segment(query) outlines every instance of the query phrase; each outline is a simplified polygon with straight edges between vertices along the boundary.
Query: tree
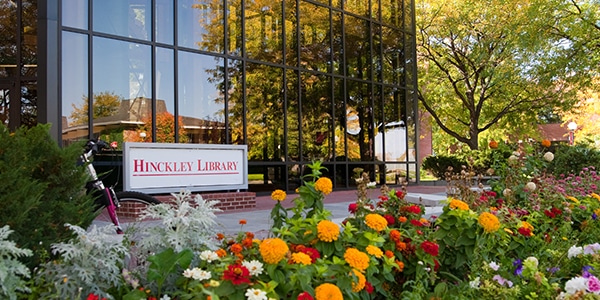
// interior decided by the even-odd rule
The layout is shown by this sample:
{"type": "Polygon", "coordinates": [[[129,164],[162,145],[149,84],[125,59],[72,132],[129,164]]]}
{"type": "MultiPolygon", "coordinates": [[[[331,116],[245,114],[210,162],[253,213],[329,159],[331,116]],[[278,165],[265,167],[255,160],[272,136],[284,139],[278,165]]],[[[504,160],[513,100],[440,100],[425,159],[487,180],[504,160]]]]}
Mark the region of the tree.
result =
{"type": "Polygon", "coordinates": [[[539,110],[550,107],[558,111],[568,109],[574,102],[576,75],[567,66],[567,60],[562,59],[560,46],[551,35],[545,17],[554,8],[535,1],[459,1],[421,0],[417,6],[417,41],[419,65],[419,100],[423,108],[430,113],[437,126],[446,133],[472,149],[478,149],[480,134],[492,128],[509,128],[510,133],[523,134],[535,128],[539,110]]]}
{"type": "MultiPolygon", "coordinates": [[[[108,117],[116,114],[120,107],[122,99],[123,98],[113,92],[101,92],[93,95],[94,102],[93,105],[93,118],[108,117]]],[[[89,104],[88,97],[82,96],[83,104],[79,107],[72,103],[73,110],[70,116],[72,122],[70,126],[87,124],[88,120],[88,114],[89,104]]]]}
{"type": "MultiPolygon", "coordinates": [[[[166,111],[161,113],[156,113],[156,138],[154,142],[165,143],[175,143],[175,117],[169,112],[166,111]]],[[[127,141],[136,142],[151,142],[153,141],[152,130],[152,120],[150,116],[143,119],[143,125],[140,125],[135,134],[128,136],[127,141]],[[143,137],[139,133],[146,133],[143,137]]],[[[179,142],[182,143],[188,143],[189,138],[185,129],[182,125],[180,125],[178,130],[179,142]]],[[[177,122],[183,125],[183,119],[180,115],[177,122]]]]}

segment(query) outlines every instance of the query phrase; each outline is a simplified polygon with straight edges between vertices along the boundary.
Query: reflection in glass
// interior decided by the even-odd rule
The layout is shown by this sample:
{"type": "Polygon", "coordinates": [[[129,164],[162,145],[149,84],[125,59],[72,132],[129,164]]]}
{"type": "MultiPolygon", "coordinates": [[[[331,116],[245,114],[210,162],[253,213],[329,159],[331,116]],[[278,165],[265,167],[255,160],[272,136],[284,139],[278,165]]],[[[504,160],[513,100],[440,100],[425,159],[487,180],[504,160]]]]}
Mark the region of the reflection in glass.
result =
{"type": "Polygon", "coordinates": [[[368,161],[373,160],[373,118],[371,106],[371,91],[370,84],[354,81],[348,81],[348,90],[346,110],[346,133],[348,144],[348,157],[355,160],[368,161]]]}
{"type": "Polygon", "coordinates": [[[215,57],[204,55],[185,52],[180,52],[179,56],[178,75],[179,80],[178,87],[178,113],[182,118],[183,125],[188,134],[191,138],[190,142],[195,143],[222,143],[225,138],[224,109],[223,93],[221,89],[222,85],[222,80],[221,78],[224,66],[223,59],[215,57]]]}
{"type": "Polygon", "coordinates": [[[302,152],[304,157],[311,161],[316,160],[331,160],[330,154],[332,149],[333,135],[331,126],[333,122],[331,118],[332,104],[329,95],[330,85],[330,81],[328,77],[315,75],[308,73],[302,73],[301,105],[302,107],[302,152]]]}
{"type": "Polygon", "coordinates": [[[227,135],[229,140],[224,142],[229,142],[233,144],[245,144],[246,142],[245,130],[246,118],[245,109],[243,88],[242,84],[243,80],[242,69],[242,61],[238,60],[227,60],[227,72],[228,76],[227,85],[227,102],[225,106],[227,111],[227,125],[228,131],[227,135]]]}
{"type": "Polygon", "coordinates": [[[245,44],[246,56],[250,58],[268,62],[281,63],[282,59],[282,23],[281,2],[274,0],[269,0],[265,1],[246,1],[245,14],[245,44]]]}
{"type": "Polygon", "coordinates": [[[22,67],[21,68],[21,75],[25,77],[35,77],[37,74],[37,13],[37,0],[25,0],[21,2],[23,11],[21,20],[22,24],[22,42],[20,54],[22,67]]]}
{"type": "Polygon", "coordinates": [[[382,10],[381,8],[382,21],[384,24],[388,24],[398,28],[402,28],[402,14],[403,10],[402,6],[402,2],[398,0],[381,0],[382,6],[381,4],[382,10]]]}
{"type": "Polygon", "coordinates": [[[311,70],[315,70],[323,72],[327,72],[331,59],[331,49],[329,36],[330,36],[329,10],[330,9],[305,2],[301,2],[300,25],[301,34],[300,39],[301,50],[300,54],[301,60],[301,67],[311,70]]]}
{"type": "Polygon", "coordinates": [[[232,55],[238,56],[242,56],[243,41],[242,36],[242,13],[241,6],[242,8],[241,0],[231,0],[227,2],[228,6],[227,13],[227,27],[228,31],[226,36],[227,40],[228,49],[228,53],[232,55]]]}
{"type": "Polygon", "coordinates": [[[370,52],[369,33],[370,33],[368,21],[350,16],[345,16],[345,27],[346,31],[345,38],[345,47],[343,48],[346,55],[346,71],[348,76],[363,79],[369,79],[370,63],[370,52]]]}
{"type": "Polygon", "coordinates": [[[291,2],[286,2],[285,9],[285,37],[285,64],[289,66],[298,66],[298,37],[297,28],[298,20],[296,12],[296,0],[291,2]]]}
{"type": "Polygon", "coordinates": [[[5,125],[7,126],[9,125],[10,117],[10,108],[11,102],[10,89],[2,86],[0,86],[0,123],[5,125]]]}
{"type": "Polygon", "coordinates": [[[250,160],[272,161],[281,161],[283,155],[282,150],[284,142],[283,127],[284,129],[284,121],[282,113],[283,109],[283,73],[281,68],[249,63],[246,69],[246,107],[248,146],[248,154],[250,160]]]}
{"type": "Polygon", "coordinates": [[[0,77],[7,77],[16,76],[17,65],[17,49],[15,46],[17,37],[16,32],[19,27],[17,23],[17,7],[9,1],[0,1],[0,24],[3,24],[0,27],[0,77]]]}
{"type": "Polygon", "coordinates": [[[65,145],[88,135],[88,107],[87,103],[88,99],[88,51],[87,36],[85,35],[68,32],[63,32],[62,39],[62,63],[61,67],[62,73],[62,86],[61,90],[62,108],[62,138],[65,145]]]}
{"type": "Polygon", "coordinates": [[[102,1],[93,1],[93,30],[102,32],[137,39],[148,40],[151,38],[151,21],[152,11],[151,0],[106,0],[102,1]]]}
{"type": "Polygon", "coordinates": [[[178,18],[178,42],[180,46],[219,53],[223,52],[224,31],[223,18],[223,10],[222,1],[198,0],[179,0],[177,10],[178,18]]]}
{"type": "Polygon", "coordinates": [[[63,0],[61,5],[62,9],[62,16],[61,20],[63,26],[72,27],[82,29],[88,29],[88,0],[63,0]]]}
{"type": "Polygon", "coordinates": [[[31,82],[23,82],[21,86],[21,126],[30,127],[34,127],[37,123],[37,105],[38,99],[37,95],[38,93],[37,86],[37,82],[33,81],[31,82]]]}
{"type": "Polygon", "coordinates": [[[403,49],[405,49],[404,42],[404,34],[398,30],[383,26],[381,37],[383,52],[381,74],[385,83],[402,84],[404,83],[404,77],[405,65],[403,60],[404,54],[403,49]]]}
{"type": "Polygon", "coordinates": [[[172,0],[156,0],[155,6],[156,22],[154,26],[155,30],[156,37],[155,38],[157,43],[173,44],[174,20],[174,5],[172,0]]]}
{"type": "Polygon", "coordinates": [[[344,10],[360,16],[369,16],[369,1],[361,0],[344,0],[343,5],[344,10]]]}
{"type": "Polygon", "coordinates": [[[151,51],[150,46],[103,38],[95,37],[93,41],[94,52],[93,63],[93,115],[94,133],[110,134],[112,140],[129,140],[128,134],[139,126],[151,119],[152,98],[151,85],[152,81],[151,64],[151,51]]]}
{"type": "Polygon", "coordinates": [[[282,144],[287,154],[287,159],[293,161],[301,161],[300,134],[300,120],[299,122],[300,114],[300,107],[298,87],[298,83],[299,81],[297,72],[292,70],[286,70],[286,77],[285,86],[286,98],[285,113],[287,118],[285,126],[287,130],[287,143],[282,144]]]}
{"type": "Polygon", "coordinates": [[[332,55],[332,64],[333,72],[340,75],[344,75],[343,50],[343,23],[342,14],[336,11],[332,11],[332,40],[333,44],[332,55]]]}

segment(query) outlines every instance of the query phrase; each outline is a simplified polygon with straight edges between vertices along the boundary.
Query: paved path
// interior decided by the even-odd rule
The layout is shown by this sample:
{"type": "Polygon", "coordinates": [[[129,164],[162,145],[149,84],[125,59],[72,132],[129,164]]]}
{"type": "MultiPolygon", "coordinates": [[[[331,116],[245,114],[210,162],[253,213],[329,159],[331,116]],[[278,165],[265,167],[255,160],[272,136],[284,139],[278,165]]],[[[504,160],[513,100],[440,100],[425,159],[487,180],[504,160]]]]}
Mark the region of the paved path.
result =
{"type": "MultiPolygon", "coordinates": [[[[249,231],[259,235],[266,235],[272,224],[270,217],[270,212],[275,202],[271,199],[270,195],[256,196],[256,207],[251,209],[232,211],[226,211],[218,213],[216,221],[220,224],[218,229],[225,234],[233,234],[243,231],[249,231]],[[243,226],[239,224],[242,219],[247,222],[243,226]]],[[[408,193],[406,197],[407,201],[417,203],[421,203],[426,206],[426,210],[425,214],[429,216],[441,213],[441,207],[438,202],[446,199],[446,186],[410,185],[406,188],[408,193]]],[[[339,222],[349,216],[348,207],[350,203],[354,203],[357,199],[357,190],[345,190],[343,191],[335,191],[325,197],[324,204],[325,208],[332,213],[332,221],[339,222]]],[[[294,206],[292,200],[299,196],[296,194],[288,194],[286,199],[281,204],[287,208],[294,206]]],[[[371,199],[377,199],[380,194],[380,189],[368,189],[368,197],[371,199]]],[[[103,226],[108,225],[109,223],[96,220],[92,225],[103,226]]]]}

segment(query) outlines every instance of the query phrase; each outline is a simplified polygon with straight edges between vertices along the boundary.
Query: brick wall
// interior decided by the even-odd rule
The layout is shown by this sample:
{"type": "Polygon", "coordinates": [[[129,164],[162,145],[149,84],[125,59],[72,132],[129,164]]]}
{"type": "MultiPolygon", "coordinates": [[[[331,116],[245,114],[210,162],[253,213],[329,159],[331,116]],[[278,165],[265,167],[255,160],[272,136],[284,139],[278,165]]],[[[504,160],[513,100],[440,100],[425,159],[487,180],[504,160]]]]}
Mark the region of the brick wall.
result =
{"type": "MultiPolygon", "coordinates": [[[[231,192],[227,193],[198,193],[205,200],[216,200],[221,201],[215,206],[224,211],[228,211],[245,210],[252,209],[256,207],[256,193],[252,192],[231,192]]],[[[173,198],[170,194],[166,196],[154,196],[162,202],[169,202],[173,198]]],[[[196,195],[197,193],[192,194],[196,195]]]]}

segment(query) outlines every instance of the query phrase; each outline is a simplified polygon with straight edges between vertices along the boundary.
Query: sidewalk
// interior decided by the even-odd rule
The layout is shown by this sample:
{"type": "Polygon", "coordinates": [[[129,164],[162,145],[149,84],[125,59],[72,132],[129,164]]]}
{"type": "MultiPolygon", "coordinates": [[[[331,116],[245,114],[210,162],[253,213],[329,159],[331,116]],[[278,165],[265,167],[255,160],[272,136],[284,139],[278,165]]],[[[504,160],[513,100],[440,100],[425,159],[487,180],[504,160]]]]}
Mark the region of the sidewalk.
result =
{"type": "MultiPolygon", "coordinates": [[[[223,212],[217,214],[217,221],[220,225],[220,231],[226,234],[232,234],[242,231],[249,231],[259,235],[266,235],[272,223],[270,217],[270,212],[275,203],[269,195],[256,197],[256,207],[245,211],[223,212]],[[247,222],[242,227],[239,223],[242,219],[247,222]]],[[[325,208],[332,213],[331,220],[340,223],[344,219],[349,216],[348,209],[349,204],[357,200],[357,190],[345,190],[343,191],[335,191],[325,197],[324,204],[325,208]]],[[[446,198],[446,186],[428,186],[420,185],[410,186],[407,186],[407,198],[411,198],[414,202],[418,202],[421,197],[425,198],[442,199],[446,198]]],[[[296,194],[288,194],[286,199],[281,204],[287,208],[294,206],[292,200],[299,196],[296,194]]],[[[434,215],[441,212],[441,207],[433,206],[426,207],[426,214],[430,215],[434,215]]],[[[378,188],[368,190],[368,195],[370,199],[376,199],[382,194],[378,188]]]]}

